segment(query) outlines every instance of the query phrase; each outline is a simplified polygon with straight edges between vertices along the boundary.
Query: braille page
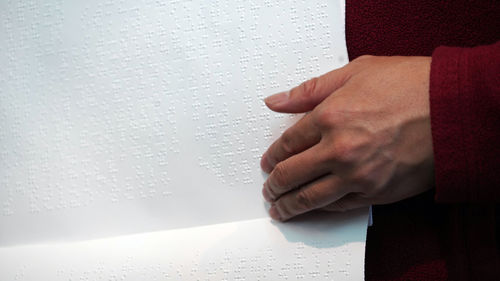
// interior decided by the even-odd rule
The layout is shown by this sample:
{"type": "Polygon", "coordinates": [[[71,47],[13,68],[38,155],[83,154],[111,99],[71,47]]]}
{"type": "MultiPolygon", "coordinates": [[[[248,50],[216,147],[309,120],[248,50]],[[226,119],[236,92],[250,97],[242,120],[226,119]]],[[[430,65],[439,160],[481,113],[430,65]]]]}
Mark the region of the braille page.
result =
{"type": "Polygon", "coordinates": [[[363,224],[366,230],[367,211],[363,210],[350,214],[328,214],[318,215],[289,224],[272,223],[268,218],[159,232],[126,236],[65,244],[51,245],[24,246],[0,249],[0,279],[21,281],[60,280],[209,280],[364,280],[364,244],[366,232],[353,231],[363,224]],[[333,222],[325,225],[325,221],[333,222]]]}
{"type": "Polygon", "coordinates": [[[317,0],[313,1],[174,1],[99,0],[93,1],[2,1],[0,6],[0,175],[0,246],[49,241],[93,239],[123,234],[161,230],[268,217],[260,192],[264,179],[259,166],[259,158],[272,141],[294,120],[291,116],[273,113],[264,106],[263,97],[292,87],[308,79],[347,63],[341,8],[338,1],[317,0]]]}
{"type": "Polygon", "coordinates": [[[292,279],[323,280],[362,279],[367,210],[340,214],[310,214],[283,224],[269,220],[260,192],[264,178],[258,165],[261,154],[287,127],[300,117],[275,114],[266,109],[262,101],[265,96],[288,89],[307,79],[347,63],[343,27],[342,5],[337,1],[177,1],[107,1],[0,1],[0,180],[0,280],[288,280],[292,279]]]}

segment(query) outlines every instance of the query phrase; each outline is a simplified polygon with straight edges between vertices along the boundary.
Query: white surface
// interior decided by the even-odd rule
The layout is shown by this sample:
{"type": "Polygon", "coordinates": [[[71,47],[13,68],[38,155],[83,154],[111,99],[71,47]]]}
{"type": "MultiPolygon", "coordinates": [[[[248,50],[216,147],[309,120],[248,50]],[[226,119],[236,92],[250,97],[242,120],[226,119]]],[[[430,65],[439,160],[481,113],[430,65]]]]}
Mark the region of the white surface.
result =
{"type": "Polygon", "coordinates": [[[179,280],[359,280],[363,279],[365,232],[356,231],[359,225],[366,225],[367,212],[365,210],[349,214],[324,214],[288,224],[274,224],[267,218],[238,222],[136,235],[57,245],[24,246],[0,249],[0,280],[52,280],[179,280]]]}
{"type": "MultiPolygon", "coordinates": [[[[68,270],[75,269],[75,276],[85,276],[101,270],[94,257],[100,256],[114,273],[128,266],[146,268],[172,261],[176,270],[193,269],[193,254],[198,253],[220,261],[222,249],[237,250],[246,245],[255,245],[241,256],[258,257],[271,243],[276,254],[295,250],[296,245],[287,240],[280,228],[270,224],[260,191],[264,180],[258,164],[262,153],[296,117],[275,114],[266,109],[262,101],[265,96],[290,88],[309,78],[345,64],[347,60],[344,37],[342,5],[324,0],[308,1],[151,1],[109,0],[105,1],[0,1],[0,175],[0,248],[0,280],[8,279],[19,272],[27,281],[43,275],[42,280],[67,279],[68,270]],[[58,246],[25,246],[29,244],[79,241],[113,236],[108,240],[70,243],[58,246]],[[219,229],[232,239],[205,241],[205,231],[218,233],[219,229]],[[118,237],[114,236],[177,229],[167,232],[118,237]],[[183,228],[217,223],[206,228],[183,228]],[[124,261],[125,254],[134,258],[130,263],[124,261]],[[252,230],[251,238],[244,230],[250,226],[252,230]],[[145,242],[145,249],[135,246],[145,242]]],[[[352,222],[329,220],[312,223],[329,233],[338,228],[346,228],[351,235],[342,240],[341,253],[353,253],[351,266],[332,269],[349,274],[362,274],[366,220],[360,221],[354,213],[352,222]]],[[[293,256],[274,260],[273,268],[291,267],[289,274],[299,274],[302,269],[294,266],[293,256]]],[[[339,243],[333,244],[318,251],[326,255],[339,255],[339,243]]],[[[293,223],[285,224],[300,241],[307,241],[310,232],[301,230],[294,234],[293,223]]],[[[315,257],[315,248],[306,254],[308,262],[317,259],[324,265],[327,259],[315,257]]],[[[208,263],[207,270],[218,270],[214,264],[208,263]]],[[[268,264],[260,259],[256,264],[262,268],[268,264]]],[[[344,263],[343,257],[334,263],[344,263]]]]}
{"type": "Polygon", "coordinates": [[[61,239],[78,240],[128,233],[160,230],[265,217],[266,213],[260,192],[263,179],[258,163],[262,153],[285,127],[289,116],[271,113],[261,100],[266,96],[294,86],[306,79],[337,67],[347,62],[339,4],[325,1],[165,1],[2,1],[0,12],[0,168],[0,246],[61,239]]]}

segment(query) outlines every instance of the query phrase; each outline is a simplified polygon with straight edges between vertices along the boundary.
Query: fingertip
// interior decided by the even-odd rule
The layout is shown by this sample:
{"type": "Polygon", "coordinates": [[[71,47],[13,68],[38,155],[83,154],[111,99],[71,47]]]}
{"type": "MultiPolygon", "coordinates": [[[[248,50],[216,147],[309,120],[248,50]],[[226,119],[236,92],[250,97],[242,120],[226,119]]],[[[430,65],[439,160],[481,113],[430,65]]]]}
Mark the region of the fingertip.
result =
{"type": "Polygon", "coordinates": [[[290,93],[289,91],[284,91],[286,92],[281,92],[270,96],[264,99],[265,104],[269,107],[271,108],[274,107],[278,107],[287,103],[289,99],[290,93]]]}
{"type": "Polygon", "coordinates": [[[273,205],[269,210],[269,215],[275,220],[282,221],[282,218],[278,210],[277,211],[277,207],[273,205]]]}
{"type": "Polygon", "coordinates": [[[290,98],[290,91],[287,91],[279,93],[270,96],[264,99],[264,103],[265,103],[267,107],[273,111],[281,113],[296,113],[305,112],[298,108],[297,109],[296,101],[290,98]]]}
{"type": "Polygon", "coordinates": [[[267,202],[271,202],[273,201],[268,191],[267,190],[266,186],[264,186],[262,190],[262,194],[264,198],[267,202]]]}
{"type": "Polygon", "coordinates": [[[267,155],[268,155],[266,151],[262,157],[260,163],[261,169],[265,172],[269,174],[273,169],[273,167],[270,163],[267,155]]]}

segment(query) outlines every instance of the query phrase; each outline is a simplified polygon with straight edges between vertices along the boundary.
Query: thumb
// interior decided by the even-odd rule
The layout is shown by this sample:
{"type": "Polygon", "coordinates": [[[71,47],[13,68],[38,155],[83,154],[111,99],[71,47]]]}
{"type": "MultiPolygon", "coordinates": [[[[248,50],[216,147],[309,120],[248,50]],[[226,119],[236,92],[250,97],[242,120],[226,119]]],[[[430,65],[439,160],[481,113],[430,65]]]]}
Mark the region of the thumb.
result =
{"type": "Polygon", "coordinates": [[[331,71],[319,77],[310,79],[289,91],[279,93],[268,97],[264,100],[267,106],[272,110],[277,112],[294,113],[298,113],[310,111],[319,104],[327,97],[343,85],[349,78],[347,66],[331,71]]]}

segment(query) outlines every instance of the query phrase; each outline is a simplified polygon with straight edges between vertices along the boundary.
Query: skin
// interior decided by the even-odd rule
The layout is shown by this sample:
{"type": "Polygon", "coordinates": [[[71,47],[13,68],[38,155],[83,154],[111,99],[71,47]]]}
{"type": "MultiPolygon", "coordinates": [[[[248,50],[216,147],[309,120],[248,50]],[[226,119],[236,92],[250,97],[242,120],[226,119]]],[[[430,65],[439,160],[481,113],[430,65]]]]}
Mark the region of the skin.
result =
{"type": "Polygon", "coordinates": [[[286,131],[270,146],[261,159],[261,168],[270,175],[264,184],[262,192],[265,199],[271,203],[270,216],[276,220],[285,221],[300,214],[317,209],[333,211],[344,211],[371,205],[386,204],[414,196],[431,188],[434,178],[434,171],[429,102],[430,57],[385,57],[363,56],[343,67],[303,83],[292,90],[265,98],[266,105],[273,111],[288,113],[308,112],[304,117],[286,131]]]}

